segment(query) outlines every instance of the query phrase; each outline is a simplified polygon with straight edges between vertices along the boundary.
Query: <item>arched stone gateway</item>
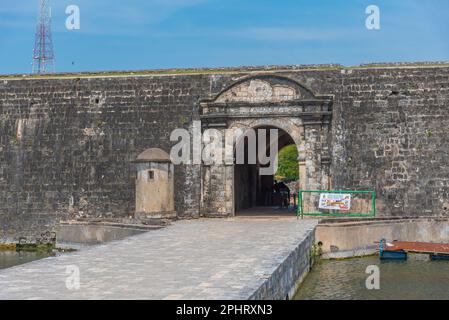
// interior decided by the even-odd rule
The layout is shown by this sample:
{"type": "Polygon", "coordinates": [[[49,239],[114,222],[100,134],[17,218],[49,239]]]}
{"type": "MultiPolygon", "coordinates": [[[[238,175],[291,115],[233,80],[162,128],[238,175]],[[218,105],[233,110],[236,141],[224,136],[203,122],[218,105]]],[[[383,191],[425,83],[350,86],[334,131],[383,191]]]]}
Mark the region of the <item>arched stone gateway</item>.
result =
{"type": "MultiPolygon", "coordinates": [[[[333,96],[315,96],[311,90],[294,80],[286,77],[270,74],[263,74],[255,76],[244,77],[223,91],[213,99],[200,101],[200,115],[203,131],[212,128],[223,131],[223,137],[225,129],[277,128],[297,146],[299,155],[299,175],[301,189],[327,189],[330,185],[329,171],[330,163],[330,131],[332,112],[333,96]]],[[[202,185],[201,214],[207,216],[213,215],[228,216],[235,216],[236,201],[239,201],[236,192],[235,164],[227,164],[202,166],[202,185]]]]}

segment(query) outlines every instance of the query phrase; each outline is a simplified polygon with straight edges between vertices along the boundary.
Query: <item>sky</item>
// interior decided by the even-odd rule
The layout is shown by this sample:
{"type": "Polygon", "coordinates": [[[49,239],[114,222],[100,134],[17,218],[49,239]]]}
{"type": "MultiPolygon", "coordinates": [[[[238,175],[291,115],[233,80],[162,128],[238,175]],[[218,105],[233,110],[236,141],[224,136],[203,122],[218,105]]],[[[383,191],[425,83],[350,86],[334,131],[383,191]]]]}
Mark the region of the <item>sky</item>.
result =
{"type": "MultiPolygon", "coordinates": [[[[168,68],[184,68],[276,65],[320,64],[336,63],[348,66],[380,62],[449,61],[449,1],[441,0],[261,0],[51,0],[53,21],[52,26],[57,72],[136,70],[168,68]],[[77,5],[80,10],[80,30],[70,30],[66,29],[66,8],[70,5],[77,5]],[[365,12],[368,5],[376,5],[380,11],[380,30],[367,30],[365,22],[369,15],[365,12]]],[[[0,0],[0,74],[30,73],[35,32],[38,15],[39,0],[0,0]]]]}

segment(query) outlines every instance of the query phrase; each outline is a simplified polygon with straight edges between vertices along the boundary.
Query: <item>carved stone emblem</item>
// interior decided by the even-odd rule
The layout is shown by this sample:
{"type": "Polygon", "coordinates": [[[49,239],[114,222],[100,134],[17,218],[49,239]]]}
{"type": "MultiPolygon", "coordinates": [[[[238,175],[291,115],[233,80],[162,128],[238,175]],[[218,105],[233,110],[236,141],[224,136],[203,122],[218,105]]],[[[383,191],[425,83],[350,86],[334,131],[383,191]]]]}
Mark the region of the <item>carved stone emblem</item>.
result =
{"type": "Polygon", "coordinates": [[[277,84],[270,84],[269,82],[258,79],[253,79],[242,83],[230,89],[219,96],[216,102],[246,102],[253,103],[286,101],[300,98],[299,92],[290,86],[277,84]]]}

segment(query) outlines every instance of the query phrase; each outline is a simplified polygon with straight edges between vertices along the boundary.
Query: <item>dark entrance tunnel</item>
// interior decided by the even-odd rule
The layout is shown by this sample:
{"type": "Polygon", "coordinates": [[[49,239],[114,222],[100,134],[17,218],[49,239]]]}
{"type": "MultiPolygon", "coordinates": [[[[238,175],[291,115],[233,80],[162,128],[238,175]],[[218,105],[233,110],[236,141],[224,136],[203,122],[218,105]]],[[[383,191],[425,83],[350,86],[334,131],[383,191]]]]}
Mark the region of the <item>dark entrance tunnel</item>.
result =
{"type": "MultiPolygon", "coordinates": [[[[250,164],[248,160],[248,138],[243,138],[237,143],[244,143],[245,156],[245,160],[244,164],[235,164],[234,171],[234,193],[235,213],[238,214],[243,210],[258,207],[273,207],[279,205],[273,195],[273,187],[275,179],[275,175],[261,175],[261,168],[268,167],[260,164],[258,157],[256,155],[256,164],[250,164]]],[[[270,151],[277,153],[285,147],[296,143],[289,134],[283,130],[272,126],[258,127],[254,129],[257,143],[256,151],[259,152],[258,147],[259,143],[258,138],[258,130],[265,130],[268,132],[272,129],[277,129],[278,135],[278,143],[277,150],[270,150],[274,147],[270,145],[269,132],[267,136],[265,147],[265,154],[269,155],[270,151]]]]}

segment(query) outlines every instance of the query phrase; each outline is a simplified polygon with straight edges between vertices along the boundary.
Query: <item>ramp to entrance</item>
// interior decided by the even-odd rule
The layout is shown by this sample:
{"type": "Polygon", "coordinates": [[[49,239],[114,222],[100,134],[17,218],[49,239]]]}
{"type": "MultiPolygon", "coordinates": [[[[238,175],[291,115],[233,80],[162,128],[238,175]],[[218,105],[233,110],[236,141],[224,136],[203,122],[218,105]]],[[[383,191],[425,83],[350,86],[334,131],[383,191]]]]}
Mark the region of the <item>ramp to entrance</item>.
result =
{"type": "Polygon", "coordinates": [[[72,253],[37,261],[0,271],[0,299],[251,299],[284,299],[308,271],[310,247],[313,243],[314,229],[318,221],[310,219],[299,220],[293,217],[284,219],[253,219],[243,218],[221,219],[205,219],[189,221],[180,221],[163,229],[148,232],[119,241],[97,246],[72,253]],[[67,271],[78,267],[80,284],[79,289],[66,287],[74,274],[67,271]]]}
{"type": "Polygon", "coordinates": [[[236,216],[241,217],[247,217],[245,218],[252,217],[261,217],[270,218],[291,217],[295,217],[296,215],[296,210],[289,209],[285,208],[276,207],[272,206],[274,207],[255,207],[247,209],[240,210],[236,212],[236,216]]]}

